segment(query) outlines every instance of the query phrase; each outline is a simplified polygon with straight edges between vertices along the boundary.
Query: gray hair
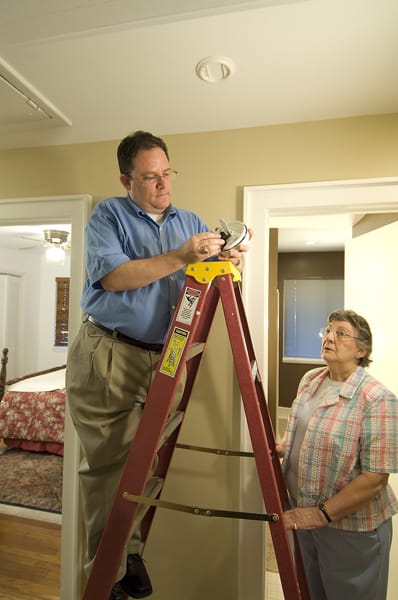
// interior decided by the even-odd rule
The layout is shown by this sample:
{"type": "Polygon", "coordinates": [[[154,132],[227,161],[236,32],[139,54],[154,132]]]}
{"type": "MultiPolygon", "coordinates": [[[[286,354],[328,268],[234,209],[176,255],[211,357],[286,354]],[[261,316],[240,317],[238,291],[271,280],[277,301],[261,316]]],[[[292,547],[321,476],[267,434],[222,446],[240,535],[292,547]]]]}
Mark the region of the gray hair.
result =
{"type": "Polygon", "coordinates": [[[336,310],[331,313],[328,318],[328,322],[337,321],[345,321],[350,323],[356,330],[358,339],[357,341],[358,345],[366,351],[366,355],[359,359],[359,366],[368,367],[371,362],[370,356],[372,352],[372,333],[369,325],[365,318],[352,310],[344,310],[336,310]]]}

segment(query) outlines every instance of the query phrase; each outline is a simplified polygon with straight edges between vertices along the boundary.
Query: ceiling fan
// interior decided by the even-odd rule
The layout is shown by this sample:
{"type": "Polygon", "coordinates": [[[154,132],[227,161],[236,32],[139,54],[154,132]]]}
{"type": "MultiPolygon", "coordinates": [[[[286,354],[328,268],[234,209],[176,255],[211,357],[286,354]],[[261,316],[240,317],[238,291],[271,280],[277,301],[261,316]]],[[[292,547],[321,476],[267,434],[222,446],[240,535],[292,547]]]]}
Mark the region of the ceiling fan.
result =
{"type": "MultiPolygon", "coordinates": [[[[46,248],[46,256],[48,262],[63,262],[65,255],[65,251],[68,251],[72,248],[69,240],[69,232],[67,231],[52,229],[46,229],[42,231],[44,239],[42,240],[20,236],[21,239],[28,239],[37,243],[37,244],[46,248]]],[[[31,249],[38,246],[29,246],[21,249],[26,250],[31,249]]]]}
{"type": "MultiPolygon", "coordinates": [[[[47,229],[42,231],[44,239],[40,240],[35,238],[23,236],[17,236],[21,239],[29,240],[35,242],[40,245],[46,247],[52,247],[61,248],[65,250],[71,250],[71,245],[69,239],[69,232],[67,231],[51,229],[47,229]]],[[[23,248],[24,250],[31,249],[37,246],[31,246],[23,248]]]]}

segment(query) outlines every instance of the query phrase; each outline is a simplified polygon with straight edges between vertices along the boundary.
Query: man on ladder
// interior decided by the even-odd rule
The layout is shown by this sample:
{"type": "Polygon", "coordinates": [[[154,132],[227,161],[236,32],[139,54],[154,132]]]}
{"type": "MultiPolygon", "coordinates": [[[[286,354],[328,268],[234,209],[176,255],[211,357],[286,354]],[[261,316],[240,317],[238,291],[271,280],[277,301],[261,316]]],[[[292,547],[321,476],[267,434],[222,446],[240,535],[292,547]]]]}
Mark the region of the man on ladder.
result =
{"type": "MultiPolygon", "coordinates": [[[[167,146],[163,140],[146,132],[139,131],[123,139],[118,148],[120,180],[128,196],[111,198],[96,204],[87,227],[86,246],[87,279],[80,304],[85,314],[80,331],[69,350],[66,379],[67,397],[73,422],[81,442],[84,456],[79,470],[83,512],[87,535],[85,571],[89,574],[131,443],[138,428],[146,398],[185,279],[185,266],[211,258],[231,261],[238,269],[242,269],[242,253],[249,249],[245,244],[221,254],[225,242],[219,233],[213,232],[194,214],[171,206],[171,181],[177,173],[170,167],[167,146]]],[[[142,598],[152,594],[152,586],[141,557],[140,523],[137,517],[109,600],[123,600],[127,594],[133,598],[142,598]]],[[[174,407],[183,395],[183,378],[175,396],[174,407]]]]}

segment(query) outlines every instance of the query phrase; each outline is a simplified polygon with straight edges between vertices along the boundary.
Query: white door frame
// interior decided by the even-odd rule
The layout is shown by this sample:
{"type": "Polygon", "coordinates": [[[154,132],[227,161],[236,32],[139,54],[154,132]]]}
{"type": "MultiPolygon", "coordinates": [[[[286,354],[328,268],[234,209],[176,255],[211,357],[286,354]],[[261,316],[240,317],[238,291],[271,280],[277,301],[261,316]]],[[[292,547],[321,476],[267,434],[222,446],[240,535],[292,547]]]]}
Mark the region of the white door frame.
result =
{"type": "MultiPolygon", "coordinates": [[[[371,213],[398,212],[398,177],[302,183],[281,185],[250,186],[244,188],[243,221],[254,230],[254,236],[250,243],[251,248],[246,258],[243,285],[243,298],[259,367],[266,392],[267,388],[268,354],[268,289],[269,267],[269,228],[273,226],[272,220],[284,217],[339,214],[344,213],[371,213]]],[[[252,581],[256,581],[256,589],[250,594],[250,600],[263,600],[264,594],[265,535],[264,529],[252,527],[243,521],[240,526],[239,558],[239,600],[247,600],[245,593],[248,584],[253,589],[252,581]]],[[[240,494],[241,506],[246,506],[246,497],[253,476],[252,467],[246,462],[242,462],[240,494]]],[[[251,447],[244,418],[242,416],[241,436],[242,449],[251,447]]]]}
{"type": "MultiPolygon", "coordinates": [[[[0,225],[19,225],[61,222],[71,223],[71,229],[73,242],[71,252],[69,335],[72,340],[79,330],[81,319],[80,298],[85,276],[84,251],[84,233],[91,205],[91,196],[85,195],[0,199],[0,225]]],[[[65,425],[63,480],[63,497],[61,551],[61,600],[79,600],[81,593],[81,568],[82,562],[81,551],[82,527],[79,509],[78,465],[80,461],[80,446],[68,412],[66,409],[65,425]]]]}

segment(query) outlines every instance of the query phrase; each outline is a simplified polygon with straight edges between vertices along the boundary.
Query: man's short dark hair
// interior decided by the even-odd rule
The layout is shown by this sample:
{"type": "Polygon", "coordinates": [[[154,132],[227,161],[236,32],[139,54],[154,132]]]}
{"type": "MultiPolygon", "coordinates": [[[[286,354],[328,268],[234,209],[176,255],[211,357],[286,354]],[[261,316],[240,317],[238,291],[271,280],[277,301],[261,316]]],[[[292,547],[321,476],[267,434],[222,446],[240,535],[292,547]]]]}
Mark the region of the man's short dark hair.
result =
{"type": "Polygon", "coordinates": [[[161,148],[169,160],[168,150],[165,142],[160,138],[148,132],[142,131],[137,131],[123,138],[118,147],[117,155],[120,173],[122,174],[129,175],[134,167],[134,160],[140,150],[149,150],[157,147],[161,148]]]}

